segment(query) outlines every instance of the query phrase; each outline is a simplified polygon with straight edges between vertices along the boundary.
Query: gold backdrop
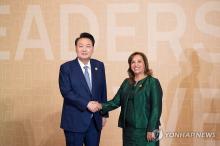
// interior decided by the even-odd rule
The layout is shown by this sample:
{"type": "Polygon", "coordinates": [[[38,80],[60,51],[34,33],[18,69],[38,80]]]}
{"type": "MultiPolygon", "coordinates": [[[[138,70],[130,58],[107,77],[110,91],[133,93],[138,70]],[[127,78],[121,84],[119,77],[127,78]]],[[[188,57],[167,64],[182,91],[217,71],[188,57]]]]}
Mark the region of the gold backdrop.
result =
{"type": "MultiPolygon", "coordinates": [[[[161,119],[163,136],[161,140],[161,146],[220,146],[220,80],[219,76],[220,68],[220,0],[115,0],[15,0],[0,0],[0,146],[65,146],[63,131],[59,127],[63,99],[58,89],[58,76],[60,64],[76,57],[74,50],[74,41],[80,32],[88,31],[94,35],[97,41],[93,57],[105,62],[108,93],[108,99],[112,98],[123,80],[127,75],[127,59],[131,52],[138,51],[144,52],[148,57],[150,65],[155,77],[159,78],[164,91],[163,102],[163,111],[161,119]]],[[[100,146],[122,146],[121,129],[116,126],[120,109],[111,112],[107,124],[103,129],[100,146]]]]}

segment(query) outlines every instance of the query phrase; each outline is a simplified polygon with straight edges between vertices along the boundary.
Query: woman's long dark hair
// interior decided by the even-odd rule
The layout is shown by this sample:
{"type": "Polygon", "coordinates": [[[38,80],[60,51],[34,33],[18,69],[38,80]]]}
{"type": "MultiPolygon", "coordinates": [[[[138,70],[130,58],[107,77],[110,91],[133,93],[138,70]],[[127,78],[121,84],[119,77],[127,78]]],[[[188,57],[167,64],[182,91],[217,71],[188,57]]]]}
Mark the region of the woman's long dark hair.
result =
{"type": "Polygon", "coordinates": [[[148,59],[147,58],[145,54],[141,52],[135,52],[133,53],[129,56],[128,61],[129,67],[127,71],[129,76],[130,81],[133,83],[136,81],[134,80],[135,76],[134,73],[131,69],[131,63],[134,57],[134,56],[139,55],[141,56],[144,62],[145,67],[144,74],[147,75],[152,75],[152,70],[149,69],[148,59]]]}

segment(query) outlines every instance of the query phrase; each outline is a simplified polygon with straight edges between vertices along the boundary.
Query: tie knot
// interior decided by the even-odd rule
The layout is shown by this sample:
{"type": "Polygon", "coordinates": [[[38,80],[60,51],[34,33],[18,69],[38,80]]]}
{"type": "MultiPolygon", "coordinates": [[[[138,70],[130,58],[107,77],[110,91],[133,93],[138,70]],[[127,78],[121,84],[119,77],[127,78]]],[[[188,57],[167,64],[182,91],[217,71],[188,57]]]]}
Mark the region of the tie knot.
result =
{"type": "Polygon", "coordinates": [[[88,70],[89,67],[86,65],[84,67],[85,70],[88,70]]]}

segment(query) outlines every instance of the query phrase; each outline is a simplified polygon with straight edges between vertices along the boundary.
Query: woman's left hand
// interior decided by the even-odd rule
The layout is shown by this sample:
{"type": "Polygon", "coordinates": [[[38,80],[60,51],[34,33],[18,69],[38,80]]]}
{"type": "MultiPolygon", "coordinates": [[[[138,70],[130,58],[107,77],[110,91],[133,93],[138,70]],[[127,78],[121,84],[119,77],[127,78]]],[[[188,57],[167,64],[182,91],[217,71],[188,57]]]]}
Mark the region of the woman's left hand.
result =
{"type": "Polygon", "coordinates": [[[154,132],[147,132],[147,140],[150,141],[154,140],[155,139],[155,135],[154,132]]]}

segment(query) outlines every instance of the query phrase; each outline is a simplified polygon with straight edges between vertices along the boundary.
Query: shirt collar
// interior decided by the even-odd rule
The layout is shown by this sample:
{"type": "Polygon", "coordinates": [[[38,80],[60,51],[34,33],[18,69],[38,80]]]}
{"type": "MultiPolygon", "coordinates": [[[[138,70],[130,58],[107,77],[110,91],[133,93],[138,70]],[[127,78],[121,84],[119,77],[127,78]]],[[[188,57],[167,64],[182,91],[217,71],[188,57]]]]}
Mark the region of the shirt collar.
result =
{"type": "Polygon", "coordinates": [[[91,69],[90,59],[86,65],[77,58],[78,61],[81,68],[84,69],[84,66],[88,66],[88,69],[91,69]]]}

